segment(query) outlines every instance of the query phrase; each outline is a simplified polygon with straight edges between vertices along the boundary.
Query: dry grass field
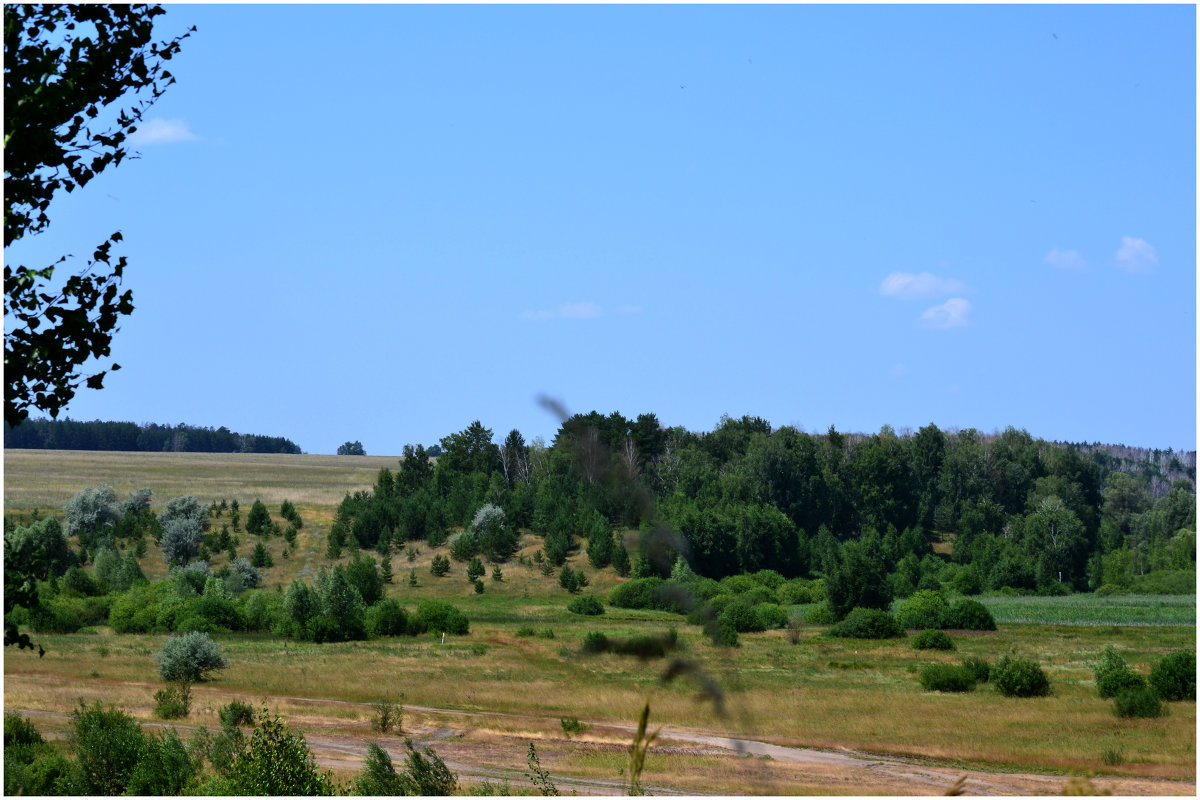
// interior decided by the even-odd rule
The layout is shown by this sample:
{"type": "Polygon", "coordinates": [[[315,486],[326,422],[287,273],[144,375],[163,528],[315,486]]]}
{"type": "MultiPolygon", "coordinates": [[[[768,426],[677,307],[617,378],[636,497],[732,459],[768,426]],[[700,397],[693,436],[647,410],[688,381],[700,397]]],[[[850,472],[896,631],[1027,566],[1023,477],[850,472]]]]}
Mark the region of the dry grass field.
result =
{"type": "MultiPolygon", "coordinates": [[[[486,593],[476,595],[456,562],[449,577],[435,578],[428,569],[435,551],[421,542],[410,563],[404,550],[391,556],[395,580],[387,592],[412,610],[422,598],[450,599],[472,623],[468,636],[404,638],[320,645],[249,634],[218,635],[232,666],[196,689],[193,711],[178,727],[216,726],[216,709],[235,698],[268,706],[305,734],[321,762],[347,778],[358,769],[368,738],[372,701],[404,692],[406,734],[434,747],[460,775],[464,785],[509,778],[512,791],[531,792],[524,778],[526,749],[531,740],[564,793],[620,794],[627,785],[626,751],[639,710],[649,700],[652,726],[667,726],[651,753],[644,779],[656,794],[941,794],[965,774],[968,793],[1060,794],[1073,774],[1091,776],[1091,788],[1123,794],[1195,794],[1195,703],[1171,703],[1168,717],[1120,720],[1096,693],[1090,664],[1111,643],[1144,675],[1163,654],[1196,644],[1195,626],[1004,624],[997,633],[954,634],[956,653],[917,652],[906,639],[880,642],[828,638],[821,627],[807,626],[796,645],[781,631],[742,635],[739,649],[719,649],[677,615],[610,608],[601,617],[580,617],[565,611],[570,595],[551,577],[515,559],[504,565],[502,582],[485,578],[486,593]],[[1003,697],[987,684],[961,696],[924,692],[915,675],[922,664],[980,655],[992,662],[1010,651],[1038,660],[1051,679],[1050,697],[1023,700],[1003,697]],[[668,631],[678,630],[681,657],[716,681],[724,695],[723,714],[687,678],[662,683],[665,662],[581,653],[582,638],[591,630],[617,637],[668,631]],[[588,728],[568,737],[559,722],[577,716],[588,728]]],[[[78,489],[108,481],[121,492],[144,485],[154,489],[156,506],[176,494],[194,493],[203,500],[237,497],[244,508],[260,496],[276,516],[282,498],[296,502],[305,520],[296,550],[283,559],[281,537],[269,540],[275,566],[265,571],[268,587],[312,577],[324,560],[324,534],[335,505],[347,491],[370,487],[380,466],[396,467],[395,459],[315,456],[189,456],[5,451],[5,513],[58,507],[78,489]]],[[[36,636],[48,654],[5,653],[5,710],[19,709],[54,737],[66,734],[66,715],[82,699],[115,703],[149,724],[157,682],[153,657],[166,635],[118,635],[103,626],[90,633],[36,636]]],[[[577,554],[570,561],[588,573],[587,593],[603,598],[619,580],[610,570],[595,571],[577,554]]],[[[151,580],[166,573],[160,553],[152,544],[143,565],[151,580]]],[[[540,546],[540,536],[524,535],[521,554],[528,556],[540,546]]]]}

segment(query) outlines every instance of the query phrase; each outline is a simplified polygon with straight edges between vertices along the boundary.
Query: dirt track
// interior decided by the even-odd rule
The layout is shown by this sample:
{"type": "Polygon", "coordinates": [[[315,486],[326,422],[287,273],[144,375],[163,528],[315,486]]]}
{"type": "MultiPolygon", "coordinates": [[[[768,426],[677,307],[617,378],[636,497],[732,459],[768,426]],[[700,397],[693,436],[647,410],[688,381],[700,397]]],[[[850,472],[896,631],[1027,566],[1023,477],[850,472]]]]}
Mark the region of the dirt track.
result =
{"type": "MultiPolygon", "coordinates": [[[[738,793],[764,795],[796,794],[871,794],[926,795],[944,794],[956,785],[962,793],[981,795],[1059,795],[1069,780],[1063,776],[992,772],[926,765],[910,759],[877,756],[843,749],[834,751],[785,746],[761,741],[732,738],[705,731],[664,728],[651,751],[721,759],[726,780],[742,778],[738,793]]],[[[506,733],[489,725],[511,728],[515,721],[544,726],[545,720],[535,716],[470,712],[419,706],[405,706],[406,713],[421,720],[405,727],[417,747],[431,746],[464,783],[508,781],[511,786],[529,786],[524,758],[531,737],[527,732],[506,733]]],[[[301,730],[320,765],[350,774],[360,769],[368,740],[379,742],[397,763],[405,754],[403,738],[373,734],[364,723],[361,731],[346,732],[347,724],[325,725],[297,720],[292,723],[301,730]]],[[[634,726],[598,722],[589,724],[585,734],[571,739],[534,736],[544,767],[566,748],[624,752],[634,726]]],[[[1121,777],[1091,778],[1094,791],[1126,796],[1196,795],[1196,783],[1121,777]]],[[[622,777],[568,777],[550,769],[559,791],[590,795],[621,795],[628,787],[622,777]]],[[[654,774],[646,781],[646,789],[655,795],[713,795],[695,781],[664,779],[654,774]]],[[[31,717],[66,722],[65,713],[5,708],[31,717]]],[[[326,699],[289,697],[279,699],[300,705],[342,703],[326,699]]],[[[346,703],[370,711],[367,704],[346,703]]],[[[182,731],[195,726],[177,725],[182,731]]]]}

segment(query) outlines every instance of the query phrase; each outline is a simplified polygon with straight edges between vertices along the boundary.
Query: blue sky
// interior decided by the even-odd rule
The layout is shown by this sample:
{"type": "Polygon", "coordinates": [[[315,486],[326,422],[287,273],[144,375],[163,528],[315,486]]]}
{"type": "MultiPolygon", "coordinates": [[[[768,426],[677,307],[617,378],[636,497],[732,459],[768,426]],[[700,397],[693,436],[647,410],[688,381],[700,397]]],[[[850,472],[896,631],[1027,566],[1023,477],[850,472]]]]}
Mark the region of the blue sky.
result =
{"type": "Polygon", "coordinates": [[[81,390],[66,412],[71,418],[195,424],[290,437],[309,453],[332,452],[345,440],[361,440],[369,454],[399,454],[405,442],[429,444],[479,418],[501,438],[512,428],[550,439],[558,424],[534,399],[543,392],[575,411],[655,412],[663,423],[710,431],[722,414],[751,414],[812,431],[920,427],[1024,428],[1046,439],[1196,448],[1196,27],[1194,6],[171,6],[156,26],[161,39],[198,26],[171,67],[178,81],[146,115],[137,148],[142,155],[51,204],[48,232],[8,248],[6,260],[32,265],[86,252],[120,228],[136,309],[112,344],[121,366],[101,391],[81,390]]]}

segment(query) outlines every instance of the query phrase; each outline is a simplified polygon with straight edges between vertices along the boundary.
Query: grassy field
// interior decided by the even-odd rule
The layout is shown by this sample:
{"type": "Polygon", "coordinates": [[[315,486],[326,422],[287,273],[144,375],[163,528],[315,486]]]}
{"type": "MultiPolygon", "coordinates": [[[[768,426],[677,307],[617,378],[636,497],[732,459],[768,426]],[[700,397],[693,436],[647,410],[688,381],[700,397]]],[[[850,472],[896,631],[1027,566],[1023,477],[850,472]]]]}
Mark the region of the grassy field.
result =
{"type": "Polygon", "coordinates": [[[256,498],[273,507],[288,498],[298,505],[329,506],[338,504],[346,493],[371,488],[381,467],[397,470],[400,460],[394,457],[271,454],[203,454],[30,450],[4,450],[4,505],[7,510],[50,509],[59,510],[79,489],[104,483],[114,486],[119,496],[142,486],[154,491],[153,506],[158,509],[170,497],[193,494],[204,503],[237,498],[245,507],[256,498]]]}
{"type": "MultiPolygon", "coordinates": [[[[1168,717],[1120,720],[1096,693],[1091,664],[1110,643],[1143,675],[1167,652],[1196,645],[1194,597],[983,598],[1001,624],[997,633],[956,634],[954,654],[914,650],[908,640],[877,642],[828,638],[822,627],[808,626],[795,646],[783,631],[742,635],[739,649],[718,649],[678,615],[610,608],[600,617],[584,618],[565,611],[570,595],[533,566],[510,560],[499,583],[485,577],[486,593],[476,595],[457,562],[449,576],[435,579],[428,570],[435,551],[420,543],[411,563],[403,551],[391,556],[395,581],[387,591],[410,608],[429,596],[453,601],[472,622],[468,636],[404,638],[321,645],[243,634],[219,635],[232,666],[195,690],[195,708],[184,725],[216,727],[216,708],[236,697],[271,707],[317,742],[363,741],[372,701],[403,691],[407,728],[467,763],[516,769],[524,766],[524,742],[537,741],[544,765],[561,778],[622,781],[629,727],[649,699],[653,724],[791,746],[901,758],[933,768],[971,769],[983,774],[1031,773],[1063,780],[1071,772],[1179,782],[1155,785],[1158,793],[1195,792],[1195,703],[1171,703],[1168,717]],[[980,655],[992,662],[1012,651],[1039,661],[1051,679],[1051,696],[1026,700],[1004,698],[985,683],[968,695],[923,692],[916,675],[923,664],[980,655]],[[681,657],[714,681],[725,695],[720,714],[693,679],[661,680],[666,663],[581,653],[581,642],[590,630],[616,637],[678,630],[681,657]],[[558,723],[566,715],[586,721],[592,732],[567,740],[558,723]],[[542,635],[517,635],[526,626],[542,635]]],[[[282,538],[269,540],[275,566],[265,571],[268,587],[314,576],[324,557],[324,530],[344,492],[370,486],[380,466],[395,467],[395,459],[311,456],[191,456],[29,452],[5,451],[5,512],[57,507],[80,488],[107,481],[119,490],[149,485],[157,502],[192,491],[203,499],[238,498],[244,509],[258,495],[276,511],[284,497],[297,502],[305,521],[297,548],[284,559],[282,538]]],[[[37,712],[48,731],[65,732],[64,715],[81,699],[113,702],[149,722],[156,682],[153,655],[167,638],[162,635],[117,635],[101,627],[94,634],[38,635],[48,654],[5,653],[5,707],[37,712]]],[[[649,762],[646,781],[679,791],[739,793],[941,793],[876,775],[838,784],[834,771],[816,783],[817,769],[665,745],[649,762]]],[[[603,598],[619,580],[610,570],[594,571],[578,553],[570,562],[587,573],[591,584],[584,592],[603,598]]],[[[166,573],[160,553],[152,544],[143,565],[151,579],[166,573]]],[[[540,548],[540,537],[524,535],[521,556],[540,548]]]]}

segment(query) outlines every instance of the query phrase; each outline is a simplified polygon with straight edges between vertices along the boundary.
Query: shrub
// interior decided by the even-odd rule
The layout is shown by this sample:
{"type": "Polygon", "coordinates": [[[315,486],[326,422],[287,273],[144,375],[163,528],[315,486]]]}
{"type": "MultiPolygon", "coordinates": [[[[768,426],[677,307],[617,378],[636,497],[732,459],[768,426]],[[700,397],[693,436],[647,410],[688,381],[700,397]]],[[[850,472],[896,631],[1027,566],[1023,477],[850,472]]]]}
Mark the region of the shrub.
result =
{"type": "Polygon", "coordinates": [[[976,656],[970,656],[962,659],[962,666],[973,674],[977,682],[982,683],[988,682],[990,677],[991,668],[987,660],[976,656]]]}
{"type": "Polygon", "coordinates": [[[145,746],[128,784],[127,792],[132,795],[151,796],[180,795],[197,770],[176,730],[170,729],[159,736],[151,735],[147,737],[145,746]]]}
{"type": "Polygon", "coordinates": [[[231,728],[252,725],[254,721],[254,711],[250,704],[240,700],[233,700],[218,710],[218,718],[223,728],[231,728]]]}
{"type": "Polygon", "coordinates": [[[10,795],[23,794],[27,796],[74,795],[83,795],[87,793],[84,787],[84,776],[78,764],[68,759],[57,751],[47,749],[42,751],[25,766],[5,760],[4,769],[5,793],[10,795]]]}
{"type": "Polygon", "coordinates": [[[676,613],[684,613],[679,603],[668,594],[662,591],[665,581],[658,577],[633,578],[617,586],[609,593],[608,604],[620,608],[661,610],[676,613]]]}
{"type": "MultiPolygon", "coordinates": [[[[372,721],[372,729],[378,732],[385,733],[391,732],[394,727],[397,733],[402,732],[403,707],[398,701],[390,698],[385,698],[371,704],[376,713],[372,721]]],[[[403,699],[403,693],[400,693],[400,698],[403,699]]]]}
{"type": "Polygon", "coordinates": [[[399,636],[408,633],[409,624],[407,612],[396,599],[389,598],[380,601],[366,610],[365,623],[368,634],[372,636],[399,636]]]}
{"type": "Polygon", "coordinates": [[[333,793],[331,774],[318,772],[315,761],[302,735],[293,732],[277,717],[269,717],[264,708],[246,747],[235,759],[229,770],[229,790],[235,795],[329,795],[333,793]]]}
{"type": "Polygon", "coordinates": [[[579,721],[577,717],[572,716],[560,718],[560,723],[564,733],[568,738],[573,734],[578,734],[583,732],[587,726],[579,721]]]}
{"type": "Polygon", "coordinates": [[[918,677],[923,688],[928,691],[951,692],[968,692],[974,690],[977,680],[975,674],[970,668],[960,665],[935,664],[922,667],[918,677]]]}
{"type": "Polygon", "coordinates": [[[1095,679],[1098,683],[1103,675],[1114,670],[1128,670],[1129,668],[1126,662],[1119,652],[1114,646],[1110,644],[1105,649],[1096,663],[1093,670],[1095,679]]]}
{"type": "Polygon", "coordinates": [[[938,630],[925,630],[913,638],[912,645],[915,649],[955,650],[955,646],[952,640],[944,631],[938,630]]]}
{"type": "Polygon", "coordinates": [[[704,627],[704,633],[709,636],[715,647],[740,647],[738,633],[729,621],[718,617],[709,620],[704,627]]]}
{"type": "Polygon", "coordinates": [[[457,777],[448,768],[440,757],[429,747],[422,748],[422,753],[418,753],[413,746],[411,739],[405,738],[405,744],[408,752],[405,761],[405,769],[401,778],[404,785],[404,794],[412,796],[448,796],[454,794],[458,789],[457,777]]]}
{"type": "Polygon", "coordinates": [[[1097,688],[1100,698],[1112,698],[1129,689],[1139,689],[1146,688],[1147,684],[1146,680],[1140,673],[1128,668],[1107,670],[1096,682],[1097,688]]]}
{"type": "Polygon", "coordinates": [[[1125,688],[1114,697],[1114,712],[1117,716],[1127,718],[1154,718],[1162,716],[1166,713],[1166,708],[1155,691],[1147,686],[1125,688]]]}
{"type": "Polygon", "coordinates": [[[154,715],[163,719],[174,719],[186,717],[190,710],[190,683],[186,681],[174,682],[154,694],[155,704],[154,715]]]}
{"type": "Polygon", "coordinates": [[[1041,667],[1032,660],[1004,655],[992,670],[991,681],[1004,696],[1026,697],[1044,696],[1049,694],[1049,681],[1041,667]]]}
{"type": "Polygon", "coordinates": [[[940,593],[927,590],[920,590],[915,592],[901,603],[896,613],[896,619],[905,629],[940,629],[948,626],[950,615],[950,608],[940,593]]]}
{"type": "Polygon", "coordinates": [[[755,606],[754,610],[759,619],[762,630],[782,628],[788,624],[788,616],[786,611],[778,605],[773,603],[761,603],[755,606]]]}
{"type": "Polygon", "coordinates": [[[530,625],[523,625],[518,628],[515,635],[519,637],[531,637],[535,635],[535,629],[530,625]]]}
{"type": "Polygon", "coordinates": [[[982,603],[968,598],[964,598],[955,603],[950,609],[947,627],[957,629],[969,630],[992,631],[997,629],[993,615],[982,603]]]}
{"type": "Polygon", "coordinates": [[[825,604],[821,604],[808,611],[804,618],[805,623],[816,625],[831,625],[836,622],[836,618],[832,610],[825,604]]]}
{"type": "Polygon", "coordinates": [[[3,719],[3,747],[8,748],[15,746],[28,746],[39,745],[45,742],[44,738],[29,719],[12,712],[6,712],[3,719]]]}
{"type": "Polygon", "coordinates": [[[765,626],[753,607],[739,599],[735,599],[726,606],[718,615],[718,621],[725,622],[738,633],[765,631],[765,626]]]}
{"type": "Polygon", "coordinates": [[[449,560],[446,556],[439,554],[435,554],[432,560],[430,571],[434,576],[439,577],[445,576],[450,571],[450,564],[449,560]]]}
{"type": "Polygon", "coordinates": [[[802,580],[794,579],[784,584],[776,590],[781,604],[786,605],[795,605],[806,604],[814,602],[814,598],[811,588],[805,584],[802,580]]]}
{"type": "Polygon", "coordinates": [[[418,624],[422,630],[437,633],[443,632],[458,635],[466,635],[469,631],[469,623],[465,615],[456,607],[444,601],[430,600],[424,600],[419,603],[416,616],[418,624]]]}
{"type": "Polygon", "coordinates": [[[573,599],[567,606],[567,610],[572,613],[580,615],[595,616],[603,614],[605,610],[599,600],[592,596],[581,596],[573,599]]]}
{"type": "Polygon", "coordinates": [[[593,631],[585,634],[582,645],[582,651],[586,653],[601,653],[607,650],[609,645],[607,637],[602,633],[593,631]]]}
{"type": "Polygon", "coordinates": [[[219,645],[206,633],[193,632],[171,637],[165,644],[162,650],[154,655],[159,664],[159,674],[165,681],[203,681],[205,673],[226,668],[230,665],[221,652],[219,645]]]}
{"type": "Polygon", "coordinates": [[[389,755],[376,742],[368,742],[366,756],[363,763],[363,769],[354,782],[354,793],[361,796],[394,796],[406,794],[406,787],[397,772],[389,755]]]}
{"type": "Polygon", "coordinates": [[[1149,679],[1150,684],[1162,699],[1170,701],[1196,700],[1196,656],[1194,650],[1180,650],[1165,656],[1152,668],[1149,679]]]}
{"type": "Polygon", "coordinates": [[[829,635],[842,638],[880,639],[905,637],[905,631],[891,614],[878,609],[854,608],[843,620],[830,628],[829,635]]]}
{"type": "Polygon", "coordinates": [[[145,745],[145,737],[137,721],[120,710],[113,708],[104,709],[97,700],[92,706],[81,705],[71,713],[72,723],[71,738],[82,775],[82,794],[105,795],[124,794],[145,745]]]}

